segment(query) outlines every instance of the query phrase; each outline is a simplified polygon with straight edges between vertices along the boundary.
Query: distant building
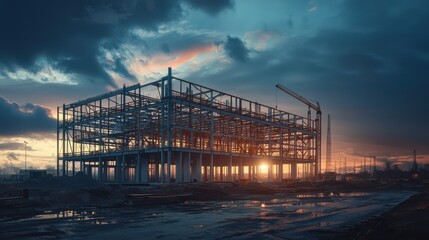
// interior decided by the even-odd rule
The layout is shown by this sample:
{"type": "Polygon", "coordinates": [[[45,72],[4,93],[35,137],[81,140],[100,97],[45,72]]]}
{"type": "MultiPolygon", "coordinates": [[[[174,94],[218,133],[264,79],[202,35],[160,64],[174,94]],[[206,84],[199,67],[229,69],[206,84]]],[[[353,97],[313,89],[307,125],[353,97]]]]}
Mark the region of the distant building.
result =
{"type": "Polygon", "coordinates": [[[19,173],[19,179],[22,180],[26,180],[31,179],[38,178],[42,177],[47,176],[47,170],[36,170],[33,169],[29,170],[20,170],[19,173]]]}

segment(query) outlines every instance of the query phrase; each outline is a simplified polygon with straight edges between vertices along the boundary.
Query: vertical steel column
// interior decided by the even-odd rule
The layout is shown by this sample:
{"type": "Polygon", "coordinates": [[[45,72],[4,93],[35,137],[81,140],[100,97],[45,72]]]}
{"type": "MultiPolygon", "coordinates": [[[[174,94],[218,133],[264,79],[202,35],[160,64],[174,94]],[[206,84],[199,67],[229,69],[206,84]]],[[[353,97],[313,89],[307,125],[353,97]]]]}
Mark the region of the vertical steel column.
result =
{"type": "MultiPolygon", "coordinates": [[[[271,182],[272,180],[272,143],[272,127],[270,124],[267,129],[268,129],[268,157],[269,155],[268,164],[268,182],[271,182]]],[[[272,121],[272,110],[270,107],[268,110],[268,119],[271,124],[272,121]]]]}
{"type": "Polygon", "coordinates": [[[65,167],[66,161],[66,144],[65,133],[66,129],[65,116],[66,111],[65,104],[63,104],[63,115],[62,120],[63,118],[63,125],[62,123],[63,128],[62,129],[63,147],[63,158],[62,175],[64,176],[66,175],[66,171],[65,167]]]}
{"type": "Polygon", "coordinates": [[[57,107],[57,170],[56,168],[57,178],[59,175],[59,163],[60,159],[59,152],[59,128],[60,130],[59,115],[60,107],[57,107]]]}
{"type": "Polygon", "coordinates": [[[83,172],[84,172],[83,165],[83,116],[82,105],[80,105],[80,136],[80,171],[83,172]]]}
{"type": "Polygon", "coordinates": [[[141,170],[140,175],[140,182],[144,183],[148,183],[149,181],[149,156],[146,154],[144,154],[141,160],[140,169],[141,170]]]}
{"type": "MultiPolygon", "coordinates": [[[[291,170],[290,172],[291,176],[291,179],[295,180],[296,178],[297,180],[297,167],[298,151],[297,153],[298,147],[298,142],[297,144],[298,139],[297,134],[298,133],[295,129],[294,132],[294,153],[292,162],[290,166],[291,170]]],[[[294,120],[294,125],[296,125],[296,116],[294,120]]]]}
{"type": "Polygon", "coordinates": [[[172,73],[171,68],[168,68],[168,106],[167,111],[168,109],[167,122],[167,148],[168,146],[167,155],[167,178],[168,178],[167,182],[171,183],[171,175],[170,177],[171,172],[170,171],[172,159],[172,108],[172,97],[173,91],[172,93],[173,88],[172,83],[172,73]]]}
{"type": "Polygon", "coordinates": [[[238,176],[239,174],[239,180],[243,179],[243,175],[244,173],[243,168],[243,164],[242,157],[240,157],[239,173],[238,176]]]}
{"type": "MultiPolygon", "coordinates": [[[[136,166],[137,170],[135,171],[136,173],[136,181],[140,183],[143,182],[147,182],[147,180],[145,181],[143,180],[144,176],[142,176],[143,172],[143,169],[146,168],[146,173],[147,171],[147,163],[142,162],[142,160],[140,157],[142,149],[141,130],[141,107],[142,103],[141,98],[141,89],[139,86],[138,91],[138,105],[137,114],[138,112],[137,121],[137,147],[138,147],[137,154],[137,162],[136,166]]],[[[147,178],[147,172],[145,177],[147,178]]]]}
{"type": "Polygon", "coordinates": [[[140,151],[138,151],[137,156],[137,161],[135,165],[135,182],[139,183],[143,182],[140,180],[142,179],[141,177],[142,167],[140,155],[140,151]]]}
{"type": "MultiPolygon", "coordinates": [[[[164,78],[162,79],[161,90],[161,137],[160,135],[161,141],[160,161],[161,169],[161,182],[165,184],[165,154],[164,156],[165,148],[165,100],[165,80],[164,78]]],[[[157,170],[158,174],[159,170],[157,170]]],[[[159,180],[160,179],[156,180],[159,181],[159,180]]]]}
{"type": "MultiPolygon", "coordinates": [[[[210,116],[210,182],[214,182],[214,143],[214,114],[212,110],[211,109],[210,116]]],[[[211,98],[213,102],[213,92],[211,92],[211,98]]],[[[212,102],[211,103],[212,105],[212,102]]]]}
{"type": "MultiPolygon", "coordinates": [[[[279,162],[278,173],[278,177],[279,181],[282,181],[283,179],[283,168],[284,150],[283,146],[284,144],[283,133],[283,129],[284,128],[280,127],[280,155],[279,162]]],[[[281,122],[283,123],[283,114],[281,114],[280,117],[281,122]]]]}
{"type": "Polygon", "coordinates": [[[190,168],[191,156],[191,152],[188,152],[186,157],[183,162],[183,182],[190,182],[190,168]]]}
{"type": "Polygon", "coordinates": [[[75,174],[75,107],[72,107],[72,125],[72,154],[73,158],[72,165],[72,176],[76,175],[75,174]]]}
{"type": "Polygon", "coordinates": [[[176,159],[176,183],[180,183],[183,182],[182,170],[183,168],[183,132],[181,128],[180,131],[180,145],[179,156],[179,160],[177,161],[176,159]]]}
{"type": "Polygon", "coordinates": [[[126,89],[124,84],[123,88],[122,97],[122,103],[121,101],[122,107],[122,132],[123,136],[122,141],[122,150],[121,177],[121,182],[124,182],[125,180],[125,148],[126,138],[125,131],[126,113],[126,89]]]}
{"type": "Polygon", "coordinates": [[[199,157],[197,164],[196,171],[197,169],[196,175],[195,173],[196,177],[197,182],[201,182],[202,172],[202,160],[203,156],[202,152],[200,152],[199,157]]]}
{"type": "Polygon", "coordinates": [[[99,103],[99,111],[98,111],[100,116],[99,117],[99,130],[98,134],[99,139],[98,150],[99,150],[98,157],[98,180],[101,181],[102,179],[102,163],[101,159],[102,149],[102,122],[101,115],[102,101],[100,98],[99,103]]]}
{"type": "Polygon", "coordinates": [[[232,151],[230,151],[229,160],[228,167],[227,176],[227,180],[231,182],[233,181],[232,176],[232,159],[233,159],[232,155],[232,151]]]}
{"type": "Polygon", "coordinates": [[[322,115],[321,111],[318,111],[317,114],[316,121],[316,130],[317,134],[316,145],[316,169],[315,173],[317,177],[321,172],[321,147],[322,129],[322,115]]]}

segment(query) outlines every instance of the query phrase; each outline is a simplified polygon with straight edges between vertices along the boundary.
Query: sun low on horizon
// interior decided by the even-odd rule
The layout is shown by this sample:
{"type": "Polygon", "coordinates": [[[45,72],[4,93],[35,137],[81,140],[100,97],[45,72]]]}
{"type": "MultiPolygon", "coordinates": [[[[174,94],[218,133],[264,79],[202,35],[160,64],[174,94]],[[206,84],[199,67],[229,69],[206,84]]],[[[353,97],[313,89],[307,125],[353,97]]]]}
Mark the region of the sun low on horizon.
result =
{"type": "MultiPolygon", "coordinates": [[[[429,37],[427,29],[427,1],[414,1],[414,5],[401,1],[366,1],[271,0],[267,1],[239,0],[199,1],[195,0],[89,1],[6,1],[0,1],[0,24],[2,31],[0,42],[0,169],[2,173],[14,173],[25,167],[35,169],[55,169],[57,159],[57,107],[137,84],[146,84],[165,77],[170,66],[176,77],[232,94],[302,116],[307,114],[307,107],[274,87],[279,83],[320,104],[324,112],[322,130],[322,163],[326,155],[327,114],[331,116],[332,144],[332,159],[339,168],[351,169],[361,165],[365,157],[376,156],[376,167],[384,169],[388,162],[405,170],[410,169],[415,148],[419,165],[429,164],[429,113],[425,110],[429,85],[428,79],[429,37]]],[[[269,166],[263,162],[259,169],[268,175],[269,166]]]]}

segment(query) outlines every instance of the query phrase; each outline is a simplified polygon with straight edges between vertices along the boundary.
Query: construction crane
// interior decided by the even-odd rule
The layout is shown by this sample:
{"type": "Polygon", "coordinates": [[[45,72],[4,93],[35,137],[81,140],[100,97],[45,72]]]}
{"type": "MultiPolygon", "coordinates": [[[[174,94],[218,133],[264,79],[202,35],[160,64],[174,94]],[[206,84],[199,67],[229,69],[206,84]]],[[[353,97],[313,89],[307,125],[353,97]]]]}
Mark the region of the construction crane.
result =
{"type": "Polygon", "coordinates": [[[321,126],[322,113],[321,108],[319,102],[313,103],[297,93],[291,90],[280,84],[276,84],[276,87],[284,92],[300,101],[308,106],[308,122],[310,125],[311,121],[311,109],[314,109],[316,112],[316,120],[315,118],[316,126],[316,134],[317,132],[316,141],[316,151],[315,156],[316,160],[315,169],[316,177],[320,172],[321,174],[321,136],[322,124],[321,126]]]}
{"type": "Polygon", "coordinates": [[[316,104],[313,103],[297,93],[291,90],[280,84],[276,84],[276,87],[281,90],[293,97],[307,105],[309,109],[309,114],[311,114],[310,109],[311,108],[315,110],[316,112],[321,114],[321,110],[319,102],[316,102],[316,104]]]}

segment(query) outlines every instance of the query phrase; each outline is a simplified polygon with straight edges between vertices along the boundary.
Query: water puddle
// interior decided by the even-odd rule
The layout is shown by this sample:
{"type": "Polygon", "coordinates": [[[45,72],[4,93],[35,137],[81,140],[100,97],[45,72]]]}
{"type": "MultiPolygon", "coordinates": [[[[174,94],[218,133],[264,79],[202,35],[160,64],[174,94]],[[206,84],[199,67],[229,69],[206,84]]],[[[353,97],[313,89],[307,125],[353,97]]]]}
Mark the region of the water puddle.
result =
{"type": "MultiPolygon", "coordinates": [[[[299,194],[294,197],[286,197],[276,196],[276,198],[264,200],[217,201],[207,202],[190,201],[181,204],[165,206],[155,206],[148,208],[83,209],[71,209],[55,212],[47,212],[25,219],[0,223],[0,228],[9,229],[10,237],[20,235],[13,235],[14,231],[18,234],[23,229],[30,231],[28,236],[32,236],[31,231],[35,232],[44,239],[43,234],[55,232],[55,238],[92,239],[139,238],[143,236],[147,239],[186,239],[190,237],[209,239],[229,238],[240,239],[259,238],[316,239],[329,233],[342,230],[346,226],[357,223],[368,217],[376,215],[403,201],[415,192],[403,191],[401,192],[380,192],[372,193],[362,192],[299,194]]],[[[50,238],[51,234],[45,237],[50,238]]]]}

